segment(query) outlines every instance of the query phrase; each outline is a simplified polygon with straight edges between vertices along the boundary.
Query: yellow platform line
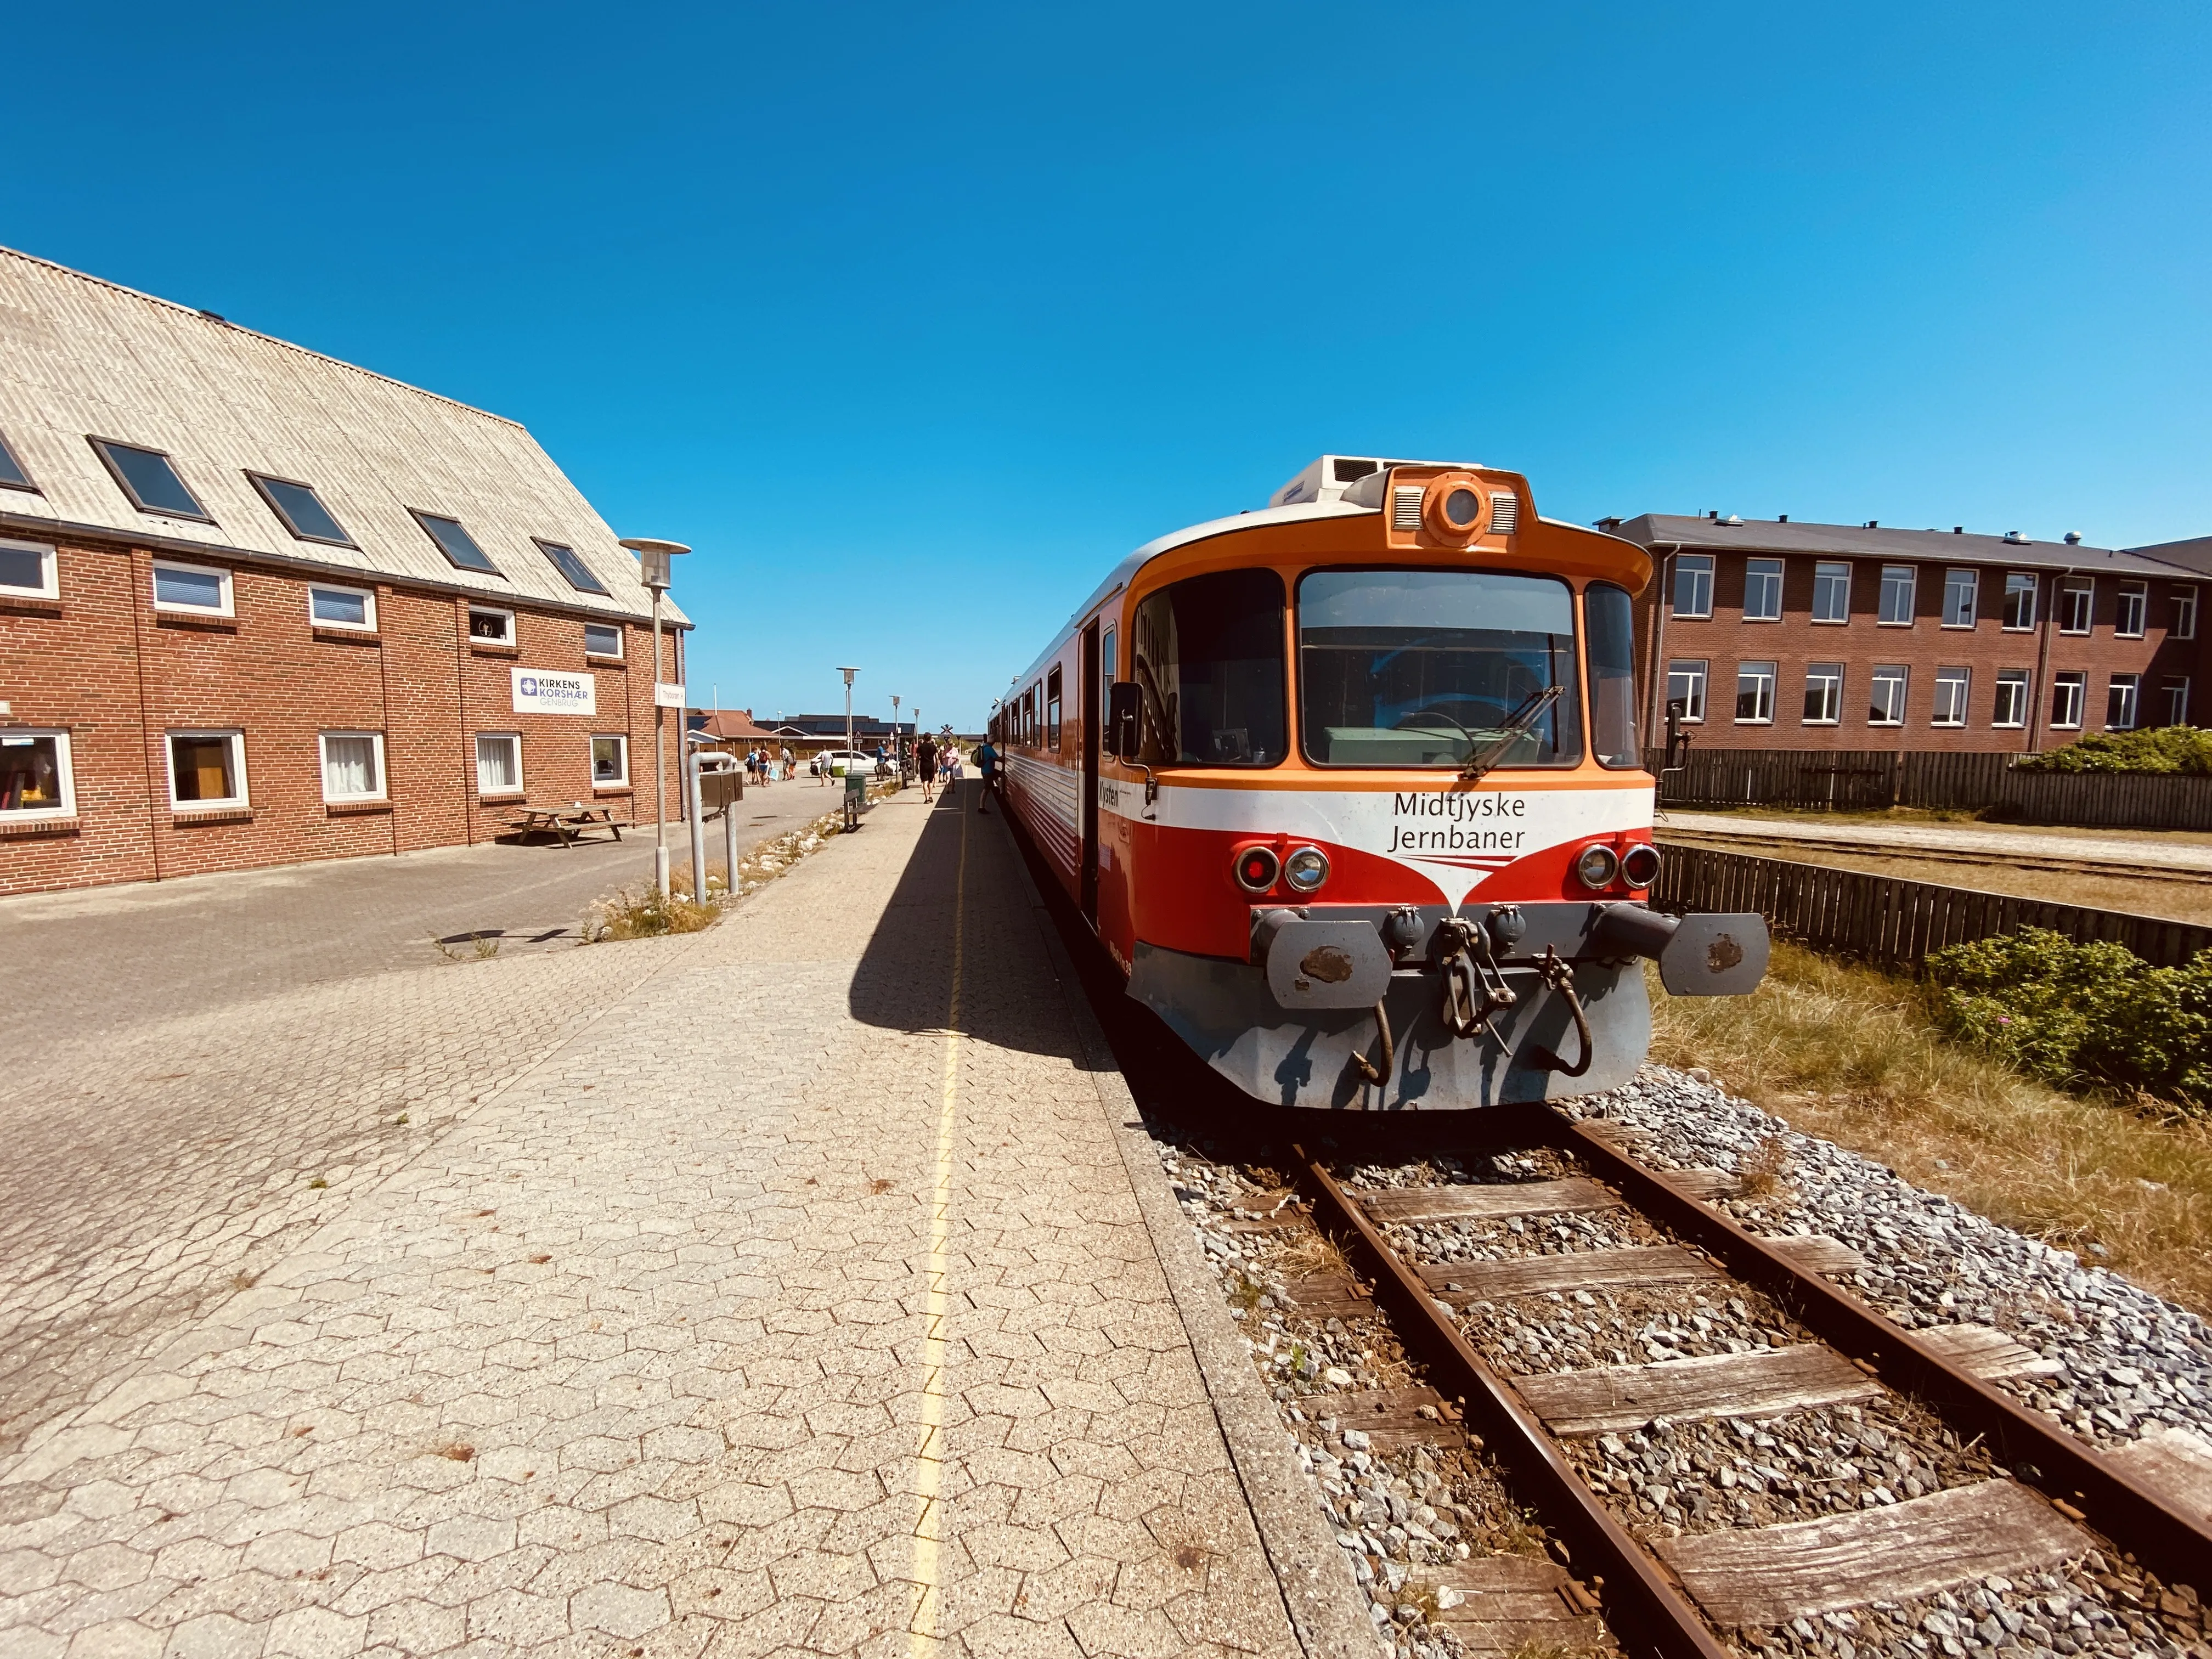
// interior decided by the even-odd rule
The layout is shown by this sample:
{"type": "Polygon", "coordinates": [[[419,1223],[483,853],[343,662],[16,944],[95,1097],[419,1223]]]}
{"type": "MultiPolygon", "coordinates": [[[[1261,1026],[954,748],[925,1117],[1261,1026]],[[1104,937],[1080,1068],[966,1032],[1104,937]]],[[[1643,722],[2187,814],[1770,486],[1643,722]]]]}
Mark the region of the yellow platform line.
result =
{"type": "Polygon", "coordinates": [[[917,1592],[910,1620],[910,1652],[918,1659],[939,1650],[936,1631],[943,1601],[939,1574],[942,1528],[943,1425],[945,1401],[949,1225],[951,1203],[960,1036],[967,814],[962,811],[960,843],[956,872],[951,984],[945,1032],[929,1249],[926,1267],[927,1306],[922,1359],[921,1422],[916,1458],[914,1577],[917,1592]]]}

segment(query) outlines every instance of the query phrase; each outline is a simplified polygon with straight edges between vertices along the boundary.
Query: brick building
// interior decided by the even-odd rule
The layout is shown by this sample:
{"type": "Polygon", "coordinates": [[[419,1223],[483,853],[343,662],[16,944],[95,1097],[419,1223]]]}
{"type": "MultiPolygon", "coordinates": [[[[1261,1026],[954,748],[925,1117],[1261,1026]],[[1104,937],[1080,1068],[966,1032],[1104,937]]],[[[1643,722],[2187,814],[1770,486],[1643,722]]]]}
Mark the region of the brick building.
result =
{"type": "MultiPolygon", "coordinates": [[[[198,312],[0,249],[0,894],[475,842],[505,832],[518,805],[580,801],[629,805],[634,776],[645,785],[636,816],[649,817],[653,705],[649,605],[634,558],[521,426],[198,312]]],[[[680,679],[684,619],[672,608],[667,679],[680,679]]]]}
{"type": "Polygon", "coordinates": [[[2033,752],[2088,732],[2203,721],[2212,672],[2199,622],[2203,586],[2212,579],[2212,542],[2193,564],[2166,549],[2123,550],[1953,532],[1650,514],[1601,526],[1651,550],[1657,574],[1638,602],[1638,666],[1649,732],[1662,733],[1668,702],[1679,701],[1701,747],[2033,752]]]}

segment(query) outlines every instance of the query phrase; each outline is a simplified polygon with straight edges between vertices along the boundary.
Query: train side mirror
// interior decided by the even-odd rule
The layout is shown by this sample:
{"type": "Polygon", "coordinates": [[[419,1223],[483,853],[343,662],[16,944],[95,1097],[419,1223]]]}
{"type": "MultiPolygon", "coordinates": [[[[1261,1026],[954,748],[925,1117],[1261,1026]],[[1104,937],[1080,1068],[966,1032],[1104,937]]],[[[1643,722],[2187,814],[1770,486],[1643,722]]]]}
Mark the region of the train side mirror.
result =
{"type": "Polygon", "coordinates": [[[1141,742],[1139,727],[1140,688],[1134,681],[1121,681],[1109,685],[1104,747],[1109,753],[1121,760],[1132,760],[1139,754],[1141,742]]]}

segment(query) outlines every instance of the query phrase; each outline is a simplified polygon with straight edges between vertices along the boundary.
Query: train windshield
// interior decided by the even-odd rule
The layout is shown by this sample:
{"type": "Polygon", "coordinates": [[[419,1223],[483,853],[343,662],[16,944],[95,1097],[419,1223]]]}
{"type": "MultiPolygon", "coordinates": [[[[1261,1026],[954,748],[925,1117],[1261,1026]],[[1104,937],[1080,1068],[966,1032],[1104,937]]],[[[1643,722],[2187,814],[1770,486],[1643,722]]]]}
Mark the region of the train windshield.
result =
{"type": "Polygon", "coordinates": [[[1283,629],[1284,586],[1272,570],[1243,568],[1186,579],[1150,595],[1137,606],[1133,620],[1131,675],[1140,689],[1140,761],[1146,765],[1273,766],[1284,760],[1287,749],[1283,629]]]}
{"type": "Polygon", "coordinates": [[[1312,571],[1297,586],[1302,740],[1309,760],[1321,765],[1405,767],[1571,765],[1581,759],[1581,731],[1571,590],[1556,579],[1475,571],[1360,569],[1312,571]]]}

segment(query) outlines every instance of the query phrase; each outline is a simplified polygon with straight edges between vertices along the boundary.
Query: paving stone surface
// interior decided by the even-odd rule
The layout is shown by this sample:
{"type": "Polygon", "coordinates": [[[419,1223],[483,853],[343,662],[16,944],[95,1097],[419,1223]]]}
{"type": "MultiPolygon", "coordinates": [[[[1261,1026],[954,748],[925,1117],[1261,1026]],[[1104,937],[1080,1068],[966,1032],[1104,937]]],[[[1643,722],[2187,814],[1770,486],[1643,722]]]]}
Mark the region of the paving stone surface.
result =
{"type": "MultiPolygon", "coordinates": [[[[0,1453],[39,1421],[79,1401],[91,1382],[285,1254],[360,1189],[403,1164],[468,1108],[624,993],[651,965],[634,953],[577,946],[587,908],[616,888],[651,880],[651,830],[571,848],[496,844],[0,901],[0,995],[10,1010],[9,1065],[0,1088],[0,1453]],[[433,940],[476,933],[500,939],[496,959],[433,940]]],[[[823,809],[820,791],[791,783],[750,792],[738,811],[749,842],[809,822],[823,809]]]]}
{"type": "Polygon", "coordinates": [[[0,1464],[0,1650],[11,1655],[599,1655],[1284,1653],[1294,1643],[1196,1364],[1038,936],[1012,851],[994,823],[896,798],[708,933],[471,968],[489,981],[574,959],[623,960],[635,977],[571,1021],[520,1074],[339,1200],[258,1281],[90,1386],[88,1404],[40,1422],[0,1464]]]}

